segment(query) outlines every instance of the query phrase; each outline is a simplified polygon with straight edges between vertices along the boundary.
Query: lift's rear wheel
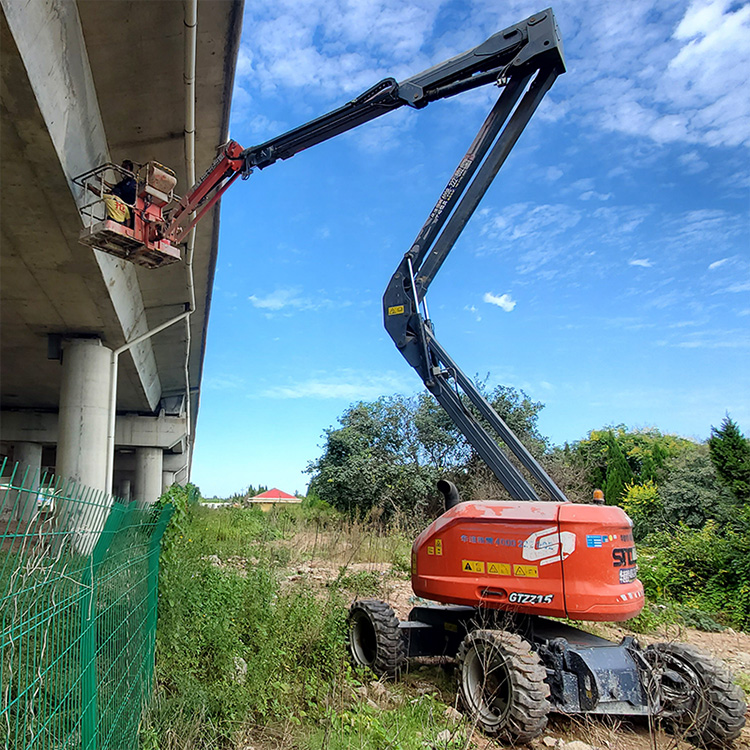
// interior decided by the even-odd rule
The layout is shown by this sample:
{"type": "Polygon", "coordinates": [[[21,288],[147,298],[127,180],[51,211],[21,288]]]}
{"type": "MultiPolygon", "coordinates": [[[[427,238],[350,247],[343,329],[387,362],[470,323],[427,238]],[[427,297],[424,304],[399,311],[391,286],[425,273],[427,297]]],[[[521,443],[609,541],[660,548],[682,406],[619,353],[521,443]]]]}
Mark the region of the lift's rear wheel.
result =
{"type": "Polygon", "coordinates": [[[677,643],[658,643],[648,647],[644,653],[652,668],[650,686],[658,707],[657,716],[675,732],[704,747],[715,748],[728,748],[740,734],[745,724],[746,707],[742,690],[733,681],[730,672],[718,661],[694,647],[677,643]]]}
{"type": "Polygon", "coordinates": [[[404,647],[399,628],[399,622],[392,608],[385,602],[378,600],[358,600],[351,606],[348,617],[349,627],[349,647],[352,659],[356,665],[368,667],[379,676],[396,677],[400,672],[405,660],[404,647]]]}
{"type": "Polygon", "coordinates": [[[458,654],[459,670],[459,693],[463,706],[482,730],[511,743],[524,743],[539,735],[545,728],[550,705],[547,699],[550,693],[549,686],[545,683],[546,671],[526,640],[513,633],[497,630],[475,630],[468,634],[461,644],[458,654]]]}

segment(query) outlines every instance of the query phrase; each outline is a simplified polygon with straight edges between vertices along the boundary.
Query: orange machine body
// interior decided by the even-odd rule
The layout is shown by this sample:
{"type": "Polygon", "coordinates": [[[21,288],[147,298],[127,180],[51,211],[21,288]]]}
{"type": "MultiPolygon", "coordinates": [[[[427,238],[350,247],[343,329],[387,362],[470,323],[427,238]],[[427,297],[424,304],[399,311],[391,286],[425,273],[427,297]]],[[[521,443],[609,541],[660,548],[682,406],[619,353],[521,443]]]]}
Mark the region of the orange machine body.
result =
{"type": "Polygon", "coordinates": [[[618,507],[567,503],[486,501],[459,503],[435,520],[415,541],[412,552],[412,586],[416,595],[436,601],[581,620],[620,621],[632,618],[640,612],[644,603],[642,583],[637,579],[636,555],[630,518],[618,507]]]}

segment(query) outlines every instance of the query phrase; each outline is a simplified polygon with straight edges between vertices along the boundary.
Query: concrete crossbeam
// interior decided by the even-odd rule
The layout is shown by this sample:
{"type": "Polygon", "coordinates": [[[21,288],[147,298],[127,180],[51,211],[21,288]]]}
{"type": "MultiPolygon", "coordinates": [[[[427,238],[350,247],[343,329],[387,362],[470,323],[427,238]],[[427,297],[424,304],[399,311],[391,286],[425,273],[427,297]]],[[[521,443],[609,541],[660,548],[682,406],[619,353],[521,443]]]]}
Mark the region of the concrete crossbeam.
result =
{"type": "MultiPolygon", "coordinates": [[[[117,417],[115,433],[115,445],[120,448],[157,447],[166,450],[182,449],[181,444],[187,434],[185,417],[158,416],[158,417],[126,415],[117,417]]],[[[6,443],[26,442],[53,445],[58,444],[58,415],[54,413],[15,411],[3,411],[0,415],[0,441],[6,443]]]]}

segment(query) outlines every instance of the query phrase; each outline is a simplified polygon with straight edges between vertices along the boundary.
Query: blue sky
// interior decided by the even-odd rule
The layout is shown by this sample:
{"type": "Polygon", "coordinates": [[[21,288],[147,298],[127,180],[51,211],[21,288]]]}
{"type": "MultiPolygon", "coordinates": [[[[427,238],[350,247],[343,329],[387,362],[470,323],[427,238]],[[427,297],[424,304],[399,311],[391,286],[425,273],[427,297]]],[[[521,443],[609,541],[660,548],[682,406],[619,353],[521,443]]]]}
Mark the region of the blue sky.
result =
{"type": "MultiPolygon", "coordinates": [[[[518,388],[546,404],[540,418],[541,431],[558,444],[584,437],[589,430],[620,423],[705,439],[727,412],[750,432],[750,251],[748,210],[750,193],[750,4],[725,0],[682,2],[559,0],[553,5],[564,41],[568,71],[554,85],[431,287],[428,302],[439,340],[465,372],[518,388]]],[[[321,454],[322,434],[351,402],[419,391],[423,384],[398,353],[382,326],[380,296],[498,94],[487,87],[416,111],[405,108],[253,175],[225,195],[192,477],[206,495],[224,496],[260,483],[290,491],[305,489],[307,463],[321,454]]],[[[230,136],[250,147],[344,103],[389,74],[400,80],[471,47],[544,7],[542,2],[482,0],[255,0],[246,4],[230,136]]]]}

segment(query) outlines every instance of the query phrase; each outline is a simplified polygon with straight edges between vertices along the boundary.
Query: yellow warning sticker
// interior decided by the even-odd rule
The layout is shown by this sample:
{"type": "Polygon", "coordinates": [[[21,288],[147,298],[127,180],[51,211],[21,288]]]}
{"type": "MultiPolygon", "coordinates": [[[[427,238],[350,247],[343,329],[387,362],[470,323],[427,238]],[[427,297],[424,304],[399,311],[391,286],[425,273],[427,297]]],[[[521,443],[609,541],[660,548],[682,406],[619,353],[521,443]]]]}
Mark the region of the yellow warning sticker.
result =
{"type": "Polygon", "coordinates": [[[500,563],[494,562],[492,563],[487,563],[487,570],[488,574],[510,576],[511,574],[511,565],[507,563],[500,563]]]}
{"type": "Polygon", "coordinates": [[[404,305],[400,305],[396,306],[388,307],[388,316],[403,314],[405,310],[404,305]]]}
{"type": "Polygon", "coordinates": [[[434,542],[435,555],[440,556],[442,555],[442,540],[440,539],[435,539],[434,542]]]}
{"type": "Polygon", "coordinates": [[[513,565],[513,574],[518,577],[522,577],[537,578],[539,577],[538,571],[538,567],[534,565],[513,565]]]}
{"type": "Polygon", "coordinates": [[[450,632],[458,632],[458,628],[457,624],[449,622],[445,622],[443,626],[444,626],[444,629],[450,632]]]}
{"type": "Polygon", "coordinates": [[[433,555],[435,554],[435,550],[433,546],[428,546],[427,549],[427,554],[429,555],[433,555]]]}
{"type": "Polygon", "coordinates": [[[481,561],[462,560],[462,569],[464,572],[483,573],[485,572],[485,563],[481,561]]]}

